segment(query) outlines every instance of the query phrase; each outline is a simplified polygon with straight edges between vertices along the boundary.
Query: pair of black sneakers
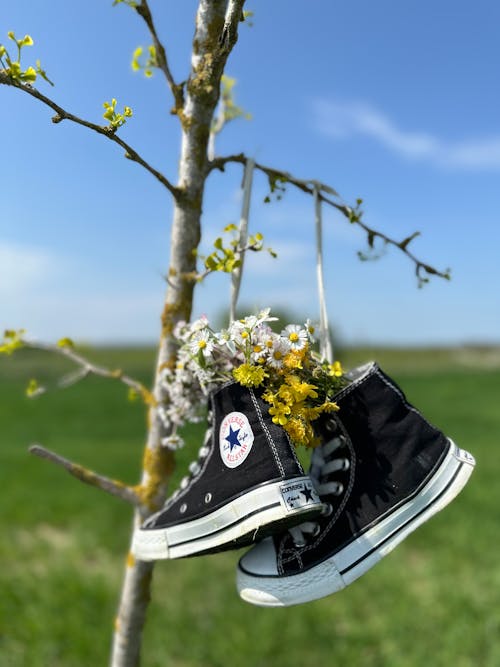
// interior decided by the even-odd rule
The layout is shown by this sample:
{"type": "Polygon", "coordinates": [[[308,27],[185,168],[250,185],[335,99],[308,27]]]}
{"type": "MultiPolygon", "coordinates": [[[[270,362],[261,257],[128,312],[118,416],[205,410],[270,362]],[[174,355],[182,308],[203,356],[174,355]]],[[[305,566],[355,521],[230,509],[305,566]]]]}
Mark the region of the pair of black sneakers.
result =
{"type": "Polygon", "coordinates": [[[366,572],[416,528],[449,503],[465,485],[475,465],[474,458],[433,426],[408,402],[400,388],[373,362],[348,373],[349,384],[334,398],[340,411],[319,417],[317,429],[321,444],[313,451],[309,473],[305,473],[283,428],[273,423],[267,405],[257,391],[231,382],[210,395],[209,426],[199,457],[163,509],[149,518],[134,534],[132,551],[141,561],[199,555],[256,544],[238,561],[237,586],[242,599],[261,606],[286,606],[314,600],[340,590],[366,572]]]}

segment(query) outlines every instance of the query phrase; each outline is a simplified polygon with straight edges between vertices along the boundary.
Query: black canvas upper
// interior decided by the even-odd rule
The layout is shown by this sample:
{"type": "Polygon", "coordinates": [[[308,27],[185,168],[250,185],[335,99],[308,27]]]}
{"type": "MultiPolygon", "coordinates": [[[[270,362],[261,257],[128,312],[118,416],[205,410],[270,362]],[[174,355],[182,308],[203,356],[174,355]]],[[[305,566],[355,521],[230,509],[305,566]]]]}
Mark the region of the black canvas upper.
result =
{"type": "Polygon", "coordinates": [[[212,435],[208,444],[209,452],[208,456],[199,462],[202,467],[200,472],[192,477],[188,486],[179,492],[175,499],[167,501],[166,506],[144,525],[143,529],[154,529],[186,522],[210,513],[237,497],[257,486],[300,476],[304,473],[286,433],[283,428],[274,424],[268,412],[269,406],[260,396],[260,392],[242,386],[238,383],[231,383],[214,392],[209,399],[209,407],[212,412],[212,435]],[[246,459],[237,467],[230,469],[224,463],[221,457],[219,445],[219,432],[223,419],[231,412],[239,412],[244,414],[248,420],[254,436],[253,445],[246,459]]]}
{"type": "Polygon", "coordinates": [[[323,440],[328,440],[335,436],[342,435],[342,449],[335,452],[333,458],[344,456],[350,460],[349,470],[332,473],[331,478],[344,484],[344,492],[339,496],[322,496],[322,501],[331,503],[333,510],[328,517],[320,518],[321,531],[303,547],[296,547],[289,533],[274,538],[278,559],[278,574],[289,575],[303,571],[330,557],[418,492],[442,460],[449,446],[449,441],[443,433],[429,423],[406,399],[402,390],[374,363],[366,374],[343,390],[336,397],[340,410],[323,422],[320,428],[323,440]]]}

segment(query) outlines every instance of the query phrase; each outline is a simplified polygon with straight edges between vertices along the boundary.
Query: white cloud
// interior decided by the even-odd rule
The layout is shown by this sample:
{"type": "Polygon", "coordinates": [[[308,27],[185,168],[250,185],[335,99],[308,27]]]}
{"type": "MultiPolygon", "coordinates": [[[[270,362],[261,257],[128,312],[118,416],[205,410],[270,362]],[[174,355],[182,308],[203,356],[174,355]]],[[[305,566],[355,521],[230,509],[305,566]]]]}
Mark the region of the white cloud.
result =
{"type": "Polygon", "coordinates": [[[427,161],[437,165],[453,168],[480,169],[500,169],[500,135],[465,140],[457,142],[447,142],[427,132],[415,131],[401,129],[394,121],[382,112],[363,102],[337,102],[324,99],[318,99],[312,102],[316,125],[320,132],[334,139],[340,139],[358,135],[370,137],[391,150],[407,158],[427,161]]]}
{"type": "Polygon", "coordinates": [[[0,241],[0,294],[8,294],[12,296],[42,282],[54,273],[54,267],[56,263],[53,256],[45,250],[27,246],[0,241]]]}

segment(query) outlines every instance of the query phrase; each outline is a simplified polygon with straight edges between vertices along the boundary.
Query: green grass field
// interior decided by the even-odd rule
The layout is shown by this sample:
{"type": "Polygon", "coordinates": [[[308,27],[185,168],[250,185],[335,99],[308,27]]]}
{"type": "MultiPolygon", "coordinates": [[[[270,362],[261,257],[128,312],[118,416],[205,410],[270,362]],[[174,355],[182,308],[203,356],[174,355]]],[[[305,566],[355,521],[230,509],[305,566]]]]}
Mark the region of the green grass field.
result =
{"type": "MultiPolygon", "coordinates": [[[[143,667],[302,667],[346,664],[357,667],[499,667],[500,659],[500,458],[498,451],[500,426],[500,367],[498,350],[445,351],[346,350],[343,358],[347,366],[376,357],[427,417],[475,455],[479,462],[468,486],[452,505],[422,527],[375,568],[343,592],[319,601],[288,609],[264,610],[242,603],[235,592],[234,573],[238,552],[205,557],[159,563],[155,569],[152,600],[144,640],[143,667]]],[[[106,665],[130,528],[131,510],[127,505],[77,481],[55,466],[27,455],[27,445],[37,441],[67,457],[130,483],[138,480],[145,428],[141,405],[127,403],[125,387],[108,380],[89,379],[64,391],[57,389],[31,402],[23,396],[29,377],[50,385],[67,368],[61,360],[26,352],[0,361],[0,487],[2,532],[0,542],[0,666],[5,667],[83,667],[106,665]]],[[[91,352],[95,360],[121,367],[148,383],[154,359],[152,350],[107,350],[91,352]]],[[[192,445],[179,453],[177,477],[200,446],[193,431],[192,445]]]]}

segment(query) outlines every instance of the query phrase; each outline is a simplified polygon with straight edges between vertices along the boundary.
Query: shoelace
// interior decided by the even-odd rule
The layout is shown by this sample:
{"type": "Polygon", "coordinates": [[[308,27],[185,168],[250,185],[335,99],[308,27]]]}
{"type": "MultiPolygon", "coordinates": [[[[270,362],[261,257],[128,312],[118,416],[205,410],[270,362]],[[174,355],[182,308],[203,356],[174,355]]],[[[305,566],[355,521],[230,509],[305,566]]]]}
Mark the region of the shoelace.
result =
{"type": "Polygon", "coordinates": [[[207,416],[207,420],[209,425],[206,430],[203,443],[198,452],[197,460],[192,461],[188,466],[189,474],[183,477],[178,487],[167,501],[167,505],[176,500],[180,493],[182,491],[187,488],[190,482],[202,469],[203,461],[208,455],[210,451],[209,443],[212,436],[212,414],[210,410],[207,416]]]}
{"type": "MultiPolygon", "coordinates": [[[[336,451],[344,445],[344,436],[338,436],[313,451],[309,475],[317,491],[320,496],[331,495],[340,496],[344,490],[344,485],[340,482],[328,479],[329,476],[338,471],[344,471],[349,469],[349,460],[344,457],[337,457],[331,458],[336,451]]],[[[289,529],[291,536],[296,547],[304,547],[310,539],[316,537],[322,528],[317,521],[308,521],[289,529]]],[[[323,516],[329,516],[333,511],[333,506],[328,502],[323,516]]]]}

